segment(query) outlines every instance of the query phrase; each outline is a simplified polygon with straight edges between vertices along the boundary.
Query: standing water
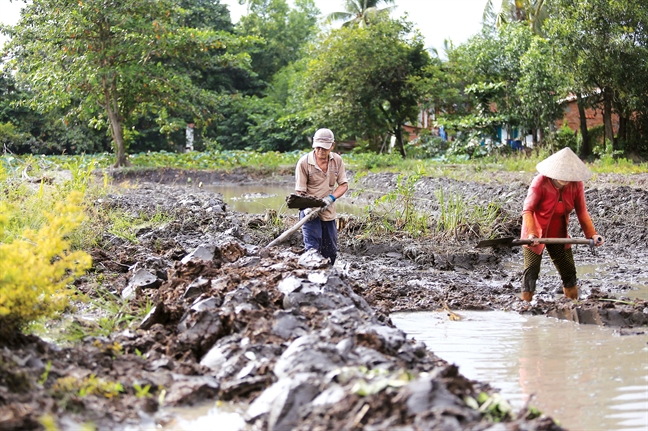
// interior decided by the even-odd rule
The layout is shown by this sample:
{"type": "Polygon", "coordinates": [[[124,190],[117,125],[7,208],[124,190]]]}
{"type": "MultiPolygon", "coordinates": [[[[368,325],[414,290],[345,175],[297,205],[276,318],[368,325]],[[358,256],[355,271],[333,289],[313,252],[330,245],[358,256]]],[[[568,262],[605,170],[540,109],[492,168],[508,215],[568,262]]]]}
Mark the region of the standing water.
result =
{"type": "MultiPolygon", "coordinates": [[[[285,199],[289,194],[294,193],[294,188],[282,186],[244,185],[214,185],[205,187],[206,190],[220,193],[223,197],[224,202],[232,209],[239,212],[246,212],[252,214],[263,214],[270,209],[274,210],[279,214],[286,212],[297,215],[297,209],[288,209],[285,203],[285,199]]],[[[338,213],[345,213],[357,215],[362,215],[363,209],[350,203],[345,196],[336,202],[336,208],[338,213]]]]}
{"type": "Polygon", "coordinates": [[[572,431],[648,431],[648,335],[618,336],[613,329],[591,325],[582,325],[542,316],[525,316],[514,313],[461,311],[462,320],[452,321],[442,312],[395,313],[391,315],[392,322],[411,337],[424,342],[430,350],[443,359],[458,366],[460,373],[471,379],[490,383],[517,409],[521,408],[530,396],[534,395],[531,404],[572,431]]]}

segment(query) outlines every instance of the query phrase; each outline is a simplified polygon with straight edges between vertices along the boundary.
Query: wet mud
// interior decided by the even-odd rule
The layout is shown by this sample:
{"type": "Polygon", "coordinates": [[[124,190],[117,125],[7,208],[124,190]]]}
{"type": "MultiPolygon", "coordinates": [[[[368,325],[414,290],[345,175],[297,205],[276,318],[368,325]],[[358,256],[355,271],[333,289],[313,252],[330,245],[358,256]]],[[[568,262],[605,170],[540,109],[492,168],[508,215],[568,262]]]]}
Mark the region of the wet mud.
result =
{"type": "MultiPolygon", "coordinates": [[[[0,429],[43,429],[44,414],[61,429],[75,429],[88,421],[106,431],[144,424],[165,424],[174,419],[162,407],[191,405],[210,399],[248,403],[245,419],[253,430],[421,430],[562,430],[549,416],[537,416],[533,409],[509,410],[487,383],[467,380],[455,368],[393,326],[389,313],[407,310],[512,310],[522,313],[543,314],[581,323],[614,326],[623,334],[644,333],[648,324],[648,302],[632,298],[632,291],[604,277],[581,284],[581,297],[576,303],[556,294],[550,279],[531,304],[519,300],[520,273],[511,273],[504,264],[517,254],[514,249],[475,249],[480,234],[475,226],[464,226],[451,234],[432,234],[416,239],[403,234],[362,236],[365,220],[349,216],[340,226],[340,260],[333,268],[319,255],[303,250],[299,233],[275,248],[264,247],[297,220],[285,215],[278,223],[275,213],[247,214],[230,211],[219,195],[205,192],[197,185],[221,182],[291,184],[290,174],[260,178],[242,171],[229,174],[167,171],[119,172],[114,178],[130,184],[94,202],[97,207],[114,208],[136,215],[163,212],[170,218],[162,227],[140,229],[135,243],[106,232],[99,240],[101,247],[92,250],[93,270],[76,283],[79,290],[91,297],[106,288],[135,308],[151,308],[142,322],[106,337],[88,337],[73,347],[58,346],[34,336],[23,336],[0,349],[0,429]]],[[[614,261],[621,276],[647,259],[645,251],[648,240],[648,176],[600,177],[587,184],[586,196],[595,226],[609,241],[594,254],[583,248],[574,250],[578,262],[614,261]]],[[[501,234],[519,235],[521,205],[530,177],[505,174],[487,184],[426,177],[415,184],[416,207],[434,218],[441,211],[434,192],[454,193],[471,202],[497,202],[501,207],[501,234]]],[[[355,181],[347,199],[368,202],[396,185],[396,174],[369,174],[355,181]]],[[[93,325],[73,309],[68,313],[80,324],[93,325]]]]}

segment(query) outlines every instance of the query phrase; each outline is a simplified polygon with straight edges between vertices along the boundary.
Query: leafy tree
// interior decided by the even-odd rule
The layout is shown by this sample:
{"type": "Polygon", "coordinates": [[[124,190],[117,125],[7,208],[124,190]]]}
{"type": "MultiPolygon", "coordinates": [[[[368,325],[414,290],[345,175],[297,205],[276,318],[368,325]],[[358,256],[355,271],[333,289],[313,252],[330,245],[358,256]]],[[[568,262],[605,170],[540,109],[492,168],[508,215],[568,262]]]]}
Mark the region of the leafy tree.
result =
{"type": "MultiPolygon", "coordinates": [[[[548,26],[550,37],[564,74],[569,76],[573,82],[572,92],[587,95],[590,104],[599,105],[603,110],[605,138],[611,145],[611,150],[618,150],[618,142],[615,138],[612,122],[612,114],[615,110],[620,117],[620,126],[628,123],[634,112],[641,112],[646,105],[646,94],[648,94],[648,47],[648,9],[644,0],[586,0],[575,2],[568,0],[553,0],[551,4],[551,19],[548,26]]],[[[625,127],[618,132],[625,134],[625,127]]],[[[581,123],[586,120],[581,116],[581,123]]]]}
{"type": "Polygon", "coordinates": [[[297,97],[304,103],[304,115],[309,116],[314,124],[326,125],[342,136],[355,136],[377,141],[388,133],[396,136],[401,154],[406,157],[402,133],[403,127],[408,121],[415,122],[419,113],[420,103],[424,101],[425,89],[420,84],[430,63],[430,56],[424,48],[423,39],[419,33],[413,32],[411,24],[403,20],[397,21],[385,20],[366,27],[345,27],[333,31],[318,45],[314,47],[297,97]]]}
{"type": "Polygon", "coordinates": [[[107,7],[103,0],[34,0],[25,6],[20,20],[16,26],[4,29],[12,38],[9,47],[16,78],[34,91],[34,99],[26,102],[32,107],[44,111],[67,109],[68,116],[89,119],[95,127],[108,126],[115,146],[116,158],[115,166],[127,165],[126,151],[133,127],[138,118],[149,113],[154,114],[161,130],[168,131],[177,126],[169,116],[169,108],[191,113],[197,124],[208,124],[214,117],[213,107],[217,99],[214,93],[202,90],[193,83],[188,70],[173,60],[239,65],[245,63],[247,56],[236,52],[244,43],[226,32],[182,27],[182,21],[185,13],[176,0],[124,0],[112,3],[107,7]],[[220,53],[217,57],[207,55],[210,51],[220,53]]]}
{"type": "Polygon", "coordinates": [[[518,111],[520,123],[532,131],[534,145],[538,144],[538,132],[542,134],[551,125],[564,114],[564,108],[560,102],[565,94],[564,90],[567,86],[567,81],[552,59],[551,45],[546,39],[534,36],[528,49],[520,59],[520,70],[521,76],[515,88],[515,93],[519,99],[518,111]]]}
{"type": "Polygon", "coordinates": [[[0,78],[0,124],[4,123],[1,141],[7,150],[17,154],[29,153],[38,154],[72,154],[102,152],[110,149],[110,143],[105,133],[91,128],[83,122],[76,118],[72,118],[65,122],[61,120],[62,115],[60,111],[44,114],[35,111],[27,106],[20,106],[19,101],[33,98],[31,91],[17,86],[13,77],[10,73],[1,73],[0,78]]]}
{"type": "MultiPolygon", "coordinates": [[[[198,62],[191,58],[169,58],[163,60],[170,62],[170,67],[179,68],[186,70],[193,84],[204,91],[226,94],[260,94],[263,88],[263,84],[255,73],[248,68],[221,62],[219,58],[223,55],[224,49],[206,51],[205,58],[198,62]]],[[[157,115],[153,113],[142,115],[136,122],[129,147],[132,152],[155,151],[180,151],[184,149],[186,124],[196,123],[193,112],[186,110],[184,105],[167,108],[168,116],[166,121],[174,125],[163,134],[156,120],[157,115]]],[[[220,3],[220,0],[180,0],[180,5],[185,11],[180,23],[182,26],[213,31],[223,31],[233,35],[234,29],[227,6],[220,3]]],[[[216,113],[212,122],[198,122],[198,126],[194,128],[194,149],[202,149],[205,141],[212,141],[216,138],[215,131],[215,124],[221,124],[225,119],[223,105],[228,103],[228,97],[220,97],[217,101],[216,108],[211,110],[216,113]]],[[[252,47],[261,46],[262,41],[258,40],[256,44],[248,46],[248,52],[252,47]]],[[[253,38],[247,38],[252,42],[253,38]]]]}
{"type": "Polygon", "coordinates": [[[216,30],[220,30],[232,33],[234,29],[227,5],[221,4],[219,0],[180,0],[179,6],[186,11],[182,17],[181,26],[189,28],[204,28],[216,30]]]}
{"type": "Polygon", "coordinates": [[[220,110],[225,118],[216,125],[217,141],[220,146],[225,149],[244,149],[264,151],[289,151],[303,148],[308,134],[312,133],[307,116],[301,115],[294,102],[289,100],[295,85],[294,81],[302,66],[303,62],[299,62],[295,65],[290,65],[277,73],[268,89],[268,93],[265,97],[234,95],[224,100],[220,110]]]}
{"type": "Polygon", "coordinates": [[[228,90],[232,95],[220,101],[218,110],[223,116],[206,131],[207,137],[224,149],[249,149],[267,151],[284,151],[296,149],[303,143],[303,122],[292,111],[292,105],[288,104],[289,91],[289,83],[293,78],[296,63],[301,59],[304,53],[303,47],[316,35],[316,17],[319,13],[312,0],[297,0],[291,9],[285,0],[249,0],[248,5],[248,14],[242,17],[235,31],[242,37],[260,37],[263,42],[251,50],[252,69],[244,83],[248,86],[239,85],[234,89],[228,90]]]}
{"type": "Polygon", "coordinates": [[[345,0],[345,11],[332,13],[327,16],[328,22],[344,21],[343,26],[356,26],[361,27],[369,25],[381,18],[386,18],[394,7],[392,6],[381,8],[378,7],[381,3],[387,5],[393,5],[396,0],[345,0]]]}
{"type": "Polygon", "coordinates": [[[449,118],[445,119],[446,126],[467,132],[477,129],[483,135],[495,137],[496,127],[504,124],[512,127],[531,128],[532,122],[523,114],[524,110],[517,90],[523,75],[521,60],[530,48],[534,37],[529,28],[522,23],[513,23],[499,28],[492,33],[482,33],[471,38],[464,44],[448,52],[448,62],[446,67],[463,85],[464,100],[449,118]]]}
{"type": "Polygon", "coordinates": [[[249,13],[241,18],[237,30],[240,35],[261,37],[265,40],[263,46],[251,53],[252,61],[252,68],[258,75],[261,80],[267,83],[271,81],[273,76],[282,68],[302,57],[302,48],[315,34],[315,25],[320,12],[316,7],[313,0],[296,0],[293,9],[289,6],[286,0],[249,0],[248,5],[249,13]]]}

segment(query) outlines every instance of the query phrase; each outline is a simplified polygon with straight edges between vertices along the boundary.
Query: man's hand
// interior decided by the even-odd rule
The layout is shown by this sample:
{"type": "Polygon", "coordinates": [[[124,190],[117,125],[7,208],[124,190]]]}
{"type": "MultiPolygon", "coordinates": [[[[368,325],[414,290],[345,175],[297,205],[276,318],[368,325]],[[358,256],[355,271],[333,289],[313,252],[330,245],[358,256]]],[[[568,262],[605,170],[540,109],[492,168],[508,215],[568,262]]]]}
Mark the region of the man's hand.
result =
{"type": "Polygon", "coordinates": [[[337,199],[331,194],[323,198],[322,199],[322,200],[327,206],[334,202],[337,199]]]}
{"type": "Polygon", "coordinates": [[[594,245],[598,247],[599,246],[603,245],[603,244],[605,241],[604,237],[600,235],[596,234],[598,235],[594,235],[591,239],[595,240],[594,241],[594,245]]]}

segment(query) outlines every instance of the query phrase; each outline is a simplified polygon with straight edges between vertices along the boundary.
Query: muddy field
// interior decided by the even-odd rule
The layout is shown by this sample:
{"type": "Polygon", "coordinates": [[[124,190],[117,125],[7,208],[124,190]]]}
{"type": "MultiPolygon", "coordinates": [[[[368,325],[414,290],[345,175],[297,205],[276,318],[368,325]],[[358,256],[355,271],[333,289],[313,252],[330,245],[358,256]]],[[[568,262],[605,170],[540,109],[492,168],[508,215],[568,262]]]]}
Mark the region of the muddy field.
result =
{"type": "MultiPolygon", "coordinates": [[[[553,420],[528,408],[510,412],[486,382],[471,381],[392,325],[388,316],[392,311],[451,309],[497,309],[553,316],[582,323],[613,326],[626,335],[644,332],[648,325],[648,302],[634,299],[630,289],[617,281],[648,264],[648,176],[598,176],[586,184],[586,197],[595,226],[608,241],[593,254],[587,247],[575,247],[577,263],[613,262],[618,273],[581,283],[581,299],[574,303],[554,293],[558,278],[542,276],[536,298],[531,304],[519,300],[520,274],[506,269],[505,262],[522,255],[516,249],[475,249],[480,233],[471,225],[452,233],[432,234],[415,239],[403,234],[365,236],[368,220],[346,216],[340,231],[340,258],[335,268],[302,249],[299,233],[271,250],[264,247],[297,219],[293,214],[247,214],[232,212],[219,195],[206,192],[197,184],[254,183],[292,184],[290,175],[258,178],[242,172],[226,174],[168,171],[115,173],[115,182],[129,184],[94,202],[97,207],[118,208],[133,214],[163,212],[172,218],[161,227],[140,229],[135,243],[105,232],[93,254],[92,273],[78,281],[77,289],[92,296],[105,288],[135,308],[154,305],[144,320],[108,337],[89,337],[76,347],[57,346],[33,336],[24,337],[0,351],[0,429],[42,429],[44,414],[61,429],[72,429],[91,421],[99,429],[122,429],[136,425],[145,430],[174,422],[166,407],[190,405],[211,399],[249,403],[244,416],[251,430],[422,430],[560,430],[553,420]],[[109,390],[119,383],[121,391],[109,390]]],[[[476,204],[497,203],[501,208],[501,233],[519,235],[521,206],[531,175],[494,175],[490,184],[426,177],[415,184],[415,206],[435,219],[441,211],[435,194],[438,190],[476,204]]],[[[396,174],[371,174],[354,181],[346,199],[363,205],[396,186],[396,174]]],[[[95,323],[80,318],[82,304],[69,313],[81,326],[95,323]]],[[[576,220],[572,220],[571,235],[580,236],[576,220]]]]}

